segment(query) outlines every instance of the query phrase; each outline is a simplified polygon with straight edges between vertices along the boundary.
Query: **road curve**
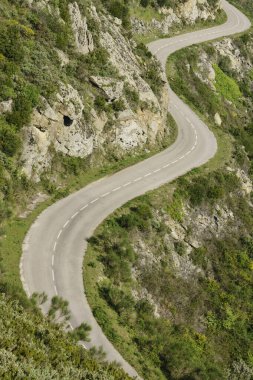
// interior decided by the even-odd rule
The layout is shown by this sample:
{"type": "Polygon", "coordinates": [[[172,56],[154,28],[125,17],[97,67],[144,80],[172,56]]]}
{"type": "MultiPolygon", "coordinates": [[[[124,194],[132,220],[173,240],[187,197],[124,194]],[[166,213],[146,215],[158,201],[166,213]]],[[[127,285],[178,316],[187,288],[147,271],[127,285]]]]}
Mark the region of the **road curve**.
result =
{"type": "MultiPolygon", "coordinates": [[[[20,263],[20,273],[24,288],[29,298],[35,292],[45,292],[50,300],[53,296],[58,295],[69,301],[71,316],[70,322],[74,329],[84,321],[93,328],[90,335],[91,341],[85,344],[87,348],[94,346],[103,346],[109,361],[118,361],[131,376],[137,376],[136,372],[121,356],[105,336],[93,316],[84,293],[82,266],[83,258],[87,245],[86,239],[91,236],[96,228],[108,215],[128,201],[148,191],[156,188],[207,162],[215,154],[217,147],[216,140],[212,132],[208,128],[188,106],[182,102],[176,94],[168,87],[170,101],[169,110],[178,125],[178,138],[172,146],[153,157],[89,185],[75,193],[57,202],[45,210],[37,219],[28,232],[23,245],[23,253],[20,263]]],[[[150,44],[149,48],[157,57],[164,68],[167,59],[170,54],[182,48],[193,44],[210,40],[244,31],[250,27],[250,22],[243,14],[224,0],[222,5],[228,16],[227,22],[223,25],[170,38],[156,41],[150,44]]],[[[49,300],[42,308],[43,312],[47,312],[49,305],[49,300]]]]}

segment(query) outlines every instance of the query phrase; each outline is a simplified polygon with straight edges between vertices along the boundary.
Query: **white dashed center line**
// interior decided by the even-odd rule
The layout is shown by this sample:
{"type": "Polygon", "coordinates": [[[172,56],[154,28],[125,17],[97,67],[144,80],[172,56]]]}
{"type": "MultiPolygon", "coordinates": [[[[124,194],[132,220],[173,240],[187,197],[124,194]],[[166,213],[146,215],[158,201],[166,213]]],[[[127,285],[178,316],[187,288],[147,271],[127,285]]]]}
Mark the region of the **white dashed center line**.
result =
{"type": "Polygon", "coordinates": [[[62,233],[62,229],[61,229],[58,234],[57,239],[57,241],[60,237],[62,233]]]}
{"type": "Polygon", "coordinates": [[[77,216],[79,212],[74,213],[71,217],[71,219],[73,219],[77,216]]]}
{"type": "Polygon", "coordinates": [[[111,192],[107,192],[102,195],[101,196],[101,197],[105,197],[109,195],[110,193],[111,192]]]}
{"type": "Polygon", "coordinates": [[[69,219],[64,225],[63,228],[66,228],[67,224],[68,225],[70,221],[69,219]]]}
{"type": "Polygon", "coordinates": [[[121,186],[116,188],[115,188],[111,191],[114,192],[115,192],[119,190],[120,188],[121,190],[121,186]]]}
{"type": "Polygon", "coordinates": [[[99,199],[100,198],[97,198],[93,199],[90,203],[92,204],[98,201],[99,199]]]}
{"type": "Polygon", "coordinates": [[[135,179],[134,178],[133,182],[137,182],[141,180],[143,177],[139,177],[135,179]]]}

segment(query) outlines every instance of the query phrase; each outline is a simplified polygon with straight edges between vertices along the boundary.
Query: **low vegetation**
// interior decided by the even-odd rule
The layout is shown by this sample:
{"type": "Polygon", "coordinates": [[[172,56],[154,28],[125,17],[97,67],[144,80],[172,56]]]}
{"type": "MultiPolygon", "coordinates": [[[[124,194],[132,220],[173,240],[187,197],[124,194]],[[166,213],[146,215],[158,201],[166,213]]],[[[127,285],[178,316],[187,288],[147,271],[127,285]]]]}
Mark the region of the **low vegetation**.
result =
{"type": "MultiPolygon", "coordinates": [[[[195,46],[176,53],[169,60],[167,72],[171,86],[211,127],[218,137],[220,149],[232,142],[225,158],[218,152],[217,156],[202,168],[197,169],[173,183],[130,202],[112,215],[100,226],[89,242],[89,247],[84,264],[86,292],[95,316],[107,335],[127,360],[134,365],[145,379],[251,379],[253,375],[253,339],[251,325],[253,305],[252,300],[252,225],[253,219],[251,187],[246,193],[244,181],[253,182],[251,157],[253,153],[252,134],[253,109],[252,104],[252,70],[244,67],[241,73],[232,68],[230,60],[219,54],[213,44],[205,44],[199,47],[195,46]],[[200,57],[204,55],[214,71],[215,81],[206,81],[200,74],[200,57]],[[215,124],[216,112],[221,116],[221,125],[215,124]]],[[[250,32],[233,40],[242,58],[252,63],[252,34],[250,32]]],[[[242,5],[252,12],[246,0],[242,5]]]]}
{"type": "Polygon", "coordinates": [[[85,351],[82,347],[76,344],[76,337],[71,334],[67,334],[63,331],[61,326],[53,324],[41,316],[37,310],[24,310],[16,301],[12,301],[2,294],[0,297],[0,326],[1,330],[0,345],[0,377],[3,379],[23,378],[28,379],[68,379],[72,378],[79,379],[103,380],[104,379],[117,380],[130,379],[117,366],[104,364],[98,362],[95,356],[93,357],[89,351],[85,351]]]}

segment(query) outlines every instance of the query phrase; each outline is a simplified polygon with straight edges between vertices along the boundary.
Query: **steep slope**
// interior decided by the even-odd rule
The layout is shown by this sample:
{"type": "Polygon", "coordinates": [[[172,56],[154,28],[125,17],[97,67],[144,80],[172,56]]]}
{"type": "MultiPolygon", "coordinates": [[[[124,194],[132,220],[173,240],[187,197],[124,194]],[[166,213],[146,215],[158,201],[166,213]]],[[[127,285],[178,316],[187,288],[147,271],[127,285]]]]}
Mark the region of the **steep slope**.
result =
{"type": "MultiPolygon", "coordinates": [[[[169,131],[166,119],[167,95],[165,91],[165,82],[157,65],[143,45],[136,45],[129,40],[129,31],[122,21],[108,15],[98,0],[94,9],[93,3],[84,1],[4,1],[0,5],[0,64],[1,86],[0,93],[1,192],[0,221],[4,228],[1,232],[1,244],[5,245],[4,265],[1,264],[1,292],[16,296],[19,284],[15,274],[17,267],[12,266],[12,256],[17,261],[20,236],[29,222],[14,218],[18,212],[26,207],[27,200],[39,191],[44,191],[33,199],[22,218],[40,201],[46,198],[45,191],[62,197],[70,173],[78,178],[80,171],[86,173],[90,166],[99,165],[102,160],[117,160],[130,152],[135,155],[137,150],[149,148],[157,144],[163,146],[169,131]],[[14,236],[9,247],[6,242],[5,230],[14,236]],[[6,282],[6,261],[13,271],[6,282]],[[13,217],[7,229],[3,222],[13,217]]],[[[122,371],[110,366],[97,364],[88,353],[76,347],[72,336],[69,341],[63,331],[53,326],[31,310],[26,312],[20,307],[5,298],[1,302],[2,317],[1,364],[1,376],[6,378],[20,376],[28,378],[41,377],[72,378],[127,378],[122,371]],[[61,341],[63,350],[57,349],[61,341]],[[43,357],[43,364],[37,359],[43,357]]],[[[31,308],[31,304],[20,297],[24,306],[31,308]]]]}
{"type": "Polygon", "coordinates": [[[85,282],[89,299],[97,319],[114,342],[124,339],[124,353],[141,365],[145,362],[144,373],[149,378],[158,378],[158,373],[150,370],[150,364],[161,369],[161,378],[178,379],[186,378],[197,379],[251,379],[253,374],[252,357],[253,348],[252,343],[252,220],[253,216],[252,201],[252,82],[253,48],[252,29],[247,34],[233,38],[228,38],[200,47],[196,46],[180,51],[170,58],[167,71],[172,88],[198,112],[212,128],[218,138],[219,154],[202,169],[197,169],[183,178],[130,202],[103,223],[90,241],[90,249],[85,259],[85,282]],[[93,278],[98,279],[95,286],[93,278]]]}
{"type": "Polygon", "coordinates": [[[6,296],[0,295],[0,327],[1,331],[0,344],[0,375],[1,379],[65,379],[116,380],[130,379],[125,373],[116,366],[112,365],[100,364],[97,357],[92,355],[76,344],[72,336],[68,336],[59,325],[53,325],[51,321],[42,317],[38,311],[34,310],[26,311],[15,301],[11,301],[6,296]]]}
{"type": "MultiPolygon", "coordinates": [[[[24,286],[28,294],[45,291],[50,298],[57,294],[69,301],[71,312],[70,324],[75,327],[85,320],[92,326],[91,337],[91,343],[86,344],[87,348],[92,344],[103,345],[108,355],[108,359],[119,361],[130,374],[135,374],[134,370],[120,356],[103,334],[100,328],[94,319],[83,293],[83,287],[80,269],[80,265],[86,245],[84,238],[90,237],[96,226],[111,212],[128,200],[148,190],[155,188],[164,183],[207,161],[216,152],[216,143],[213,135],[206,126],[171,90],[171,109],[178,122],[179,128],[179,135],[176,143],[170,148],[146,161],[92,184],[67,198],[63,199],[44,211],[28,234],[24,246],[24,253],[21,264],[24,286]],[[38,244],[41,236],[48,237],[38,244]]],[[[229,18],[225,25],[204,31],[208,38],[212,39],[234,32],[242,31],[248,28],[250,24],[246,17],[234,8],[225,3],[229,18]]],[[[196,32],[183,37],[178,45],[178,37],[168,40],[160,41],[153,46],[161,52],[163,60],[171,50],[204,39],[203,32],[196,32]]],[[[42,308],[46,313],[49,306],[47,302],[42,308]]],[[[158,369],[156,375],[161,371],[158,369]]]]}

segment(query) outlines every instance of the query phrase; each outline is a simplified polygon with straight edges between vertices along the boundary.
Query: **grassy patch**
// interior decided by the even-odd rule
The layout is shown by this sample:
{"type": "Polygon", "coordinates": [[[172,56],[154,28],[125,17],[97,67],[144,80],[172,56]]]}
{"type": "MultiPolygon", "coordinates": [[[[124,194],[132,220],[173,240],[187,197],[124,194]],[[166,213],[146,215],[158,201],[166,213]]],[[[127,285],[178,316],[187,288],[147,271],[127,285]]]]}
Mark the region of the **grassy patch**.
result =
{"type": "Polygon", "coordinates": [[[217,64],[213,65],[215,72],[215,85],[216,89],[221,95],[222,96],[228,100],[233,101],[231,102],[237,103],[238,101],[242,96],[242,94],[238,85],[234,79],[230,77],[221,70],[217,64]]]}
{"type": "Polygon", "coordinates": [[[146,7],[142,7],[135,5],[133,5],[130,9],[130,13],[131,17],[134,17],[145,22],[150,22],[154,19],[158,21],[162,21],[164,17],[163,15],[158,13],[157,10],[150,6],[146,7]]]}

